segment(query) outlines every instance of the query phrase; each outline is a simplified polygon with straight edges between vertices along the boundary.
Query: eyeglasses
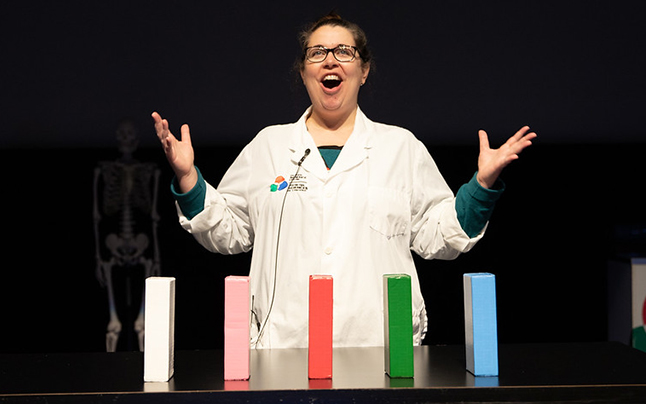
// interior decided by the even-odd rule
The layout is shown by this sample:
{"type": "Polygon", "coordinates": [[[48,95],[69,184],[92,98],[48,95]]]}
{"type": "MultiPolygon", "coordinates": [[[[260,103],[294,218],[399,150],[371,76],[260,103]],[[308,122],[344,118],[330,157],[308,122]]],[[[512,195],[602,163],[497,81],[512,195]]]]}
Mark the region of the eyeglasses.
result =
{"type": "Polygon", "coordinates": [[[352,62],[355,58],[358,50],[355,46],[345,45],[339,45],[334,48],[328,48],[321,46],[306,47],[305,52],[306,59],[310,62],[317,63],[323,62],[327,57],[328,53],[332,52],[335,59],[340,62],[352,62]]]}

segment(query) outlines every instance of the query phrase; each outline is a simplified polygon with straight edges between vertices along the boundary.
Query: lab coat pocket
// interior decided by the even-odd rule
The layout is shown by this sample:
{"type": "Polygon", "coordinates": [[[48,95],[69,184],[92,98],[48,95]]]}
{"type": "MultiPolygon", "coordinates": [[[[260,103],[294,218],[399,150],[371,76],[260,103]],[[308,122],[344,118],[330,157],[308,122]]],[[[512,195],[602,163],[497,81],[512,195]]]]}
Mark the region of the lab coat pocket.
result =
{"type": "Polygon", "coordinates": [[[410,206],[405,193],[401,191],[393,189],[377,187],[369,187],[368,194],[369,222],[371,228],[387,238],[389,240],[394,237],[405,235],[408,231],[410,220],[410,206]]]}

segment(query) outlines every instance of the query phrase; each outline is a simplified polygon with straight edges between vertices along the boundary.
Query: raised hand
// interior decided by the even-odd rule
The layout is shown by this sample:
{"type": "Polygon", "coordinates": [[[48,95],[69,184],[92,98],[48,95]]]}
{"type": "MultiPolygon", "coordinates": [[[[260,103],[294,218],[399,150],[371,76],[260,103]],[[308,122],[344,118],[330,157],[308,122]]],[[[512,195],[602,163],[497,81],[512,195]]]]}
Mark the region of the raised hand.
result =
{"type": "Polygon", "coordinates": [[[487,134],[484,130],[479,130],[480,148],[480,152],[478,160],[478,170],[477,179],[481,186],[488,188],[492,187],[504,168],[513,161],[519,158],[519,154],[526,148],[532,144],[532,140],[538,136],[533,132],[528,133],[530,127],[524,126],[504,143],[500,148],[491,150],[487,134]]]}
{"type": "Polygon", "coordinates": [[[156,132],[161,143],[166,156],[178,180],[181,192],[188,192],[193,188],[197,181],[197,172],[194,166],[194,152],[191,141],[189,125],[185,124],[181,126],[181,141],[174,136],[169,129],[169,125],[167,120],[162,118],[159,113],[153,111],[152,115],[156,132]]]}

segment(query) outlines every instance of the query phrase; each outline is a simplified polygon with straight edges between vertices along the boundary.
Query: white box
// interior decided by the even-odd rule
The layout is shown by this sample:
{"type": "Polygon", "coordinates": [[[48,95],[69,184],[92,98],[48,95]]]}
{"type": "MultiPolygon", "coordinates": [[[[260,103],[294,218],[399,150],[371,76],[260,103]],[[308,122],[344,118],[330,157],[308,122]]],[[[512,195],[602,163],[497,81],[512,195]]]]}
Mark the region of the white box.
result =
{"type": "Polygon", "coordinates": [[[169,277],[150,277],[145,280],[145,324],[144,347],[144,382],[167,382],[174,374],[174,330],[175,308],[175,278],[169,277]]]}

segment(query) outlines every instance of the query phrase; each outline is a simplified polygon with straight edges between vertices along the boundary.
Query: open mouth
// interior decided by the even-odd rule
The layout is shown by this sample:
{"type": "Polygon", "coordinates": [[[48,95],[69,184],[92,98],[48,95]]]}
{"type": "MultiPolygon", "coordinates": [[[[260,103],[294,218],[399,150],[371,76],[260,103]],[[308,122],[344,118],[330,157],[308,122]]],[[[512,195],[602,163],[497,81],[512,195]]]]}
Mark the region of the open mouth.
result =
{"type": "Polygon", "coordinates": [[[341,84],[342,81],[339,76],[335,75],[327,75],[323,78],[322,82],[323,86],[327,88],[328,89],[333,89],[337,87],[341,84]]]}

